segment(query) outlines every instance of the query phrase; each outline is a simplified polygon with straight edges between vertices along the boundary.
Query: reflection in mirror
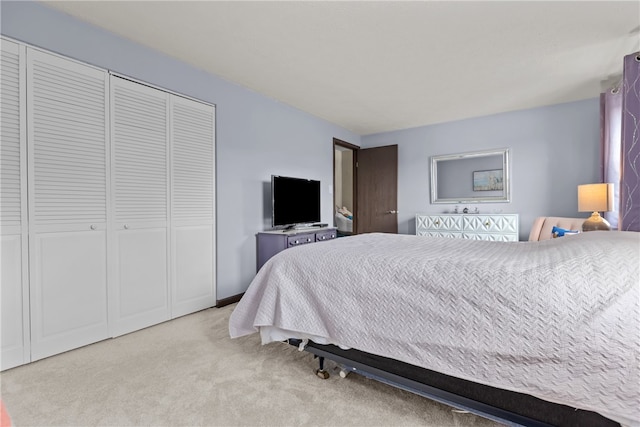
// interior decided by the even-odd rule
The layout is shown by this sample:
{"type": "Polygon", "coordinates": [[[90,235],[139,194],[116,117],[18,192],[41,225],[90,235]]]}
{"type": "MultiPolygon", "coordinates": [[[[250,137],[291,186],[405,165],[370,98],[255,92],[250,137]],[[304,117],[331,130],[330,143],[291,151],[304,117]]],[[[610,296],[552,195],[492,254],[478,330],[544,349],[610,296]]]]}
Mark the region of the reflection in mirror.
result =
{"type": "Polygon", "coordinates": [[[509,149],[492,150],[449,155],[435,156],[431,157],[431,203],[460,203],[503,202],[510,202],[509,149]]]}

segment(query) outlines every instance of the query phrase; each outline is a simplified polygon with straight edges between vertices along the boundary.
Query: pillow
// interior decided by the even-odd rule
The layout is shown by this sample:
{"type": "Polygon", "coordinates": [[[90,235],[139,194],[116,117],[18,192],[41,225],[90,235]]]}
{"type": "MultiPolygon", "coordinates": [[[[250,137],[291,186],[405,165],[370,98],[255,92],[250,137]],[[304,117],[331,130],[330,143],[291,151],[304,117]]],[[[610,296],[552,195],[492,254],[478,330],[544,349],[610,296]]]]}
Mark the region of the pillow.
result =
{"type": "Polygon", "coordinates": [[[338,209],[338,212],[344,216],[350,219],[352,219],[352,215],[353,215],[347,208],[343,206],[342,208],[338,209]]]}
{"type": "Polygon", "coordinates": [[[554,226],[552,229],[552,237],[554,238],[573,235],[580,233],[580,231],[578,230],[569,230],[554,226]]]}

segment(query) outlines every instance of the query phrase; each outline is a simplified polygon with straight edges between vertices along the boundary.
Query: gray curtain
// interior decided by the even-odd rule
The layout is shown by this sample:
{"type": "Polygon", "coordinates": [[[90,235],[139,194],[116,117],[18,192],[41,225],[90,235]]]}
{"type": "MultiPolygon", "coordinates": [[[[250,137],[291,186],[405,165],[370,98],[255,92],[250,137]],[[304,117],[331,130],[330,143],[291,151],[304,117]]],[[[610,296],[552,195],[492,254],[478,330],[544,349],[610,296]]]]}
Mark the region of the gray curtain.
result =
{"type": "Polygon", "coordinates": [[[619,229],[627,231],[640,231],[640,51],[630,55],[625,56],[624,61],[622,92],[622,136],[621,155],[622,163],[620,187],[620,212],[619,229]]]}
{"type": "Polygon", "coordinates": [[[601,94],[600,98],[601,126],[601,182],[614,184],[614,207],[612,211],[605,212],[604,217],[610,224],[612,229],[618,229],[619,227],[620,186],[621,168],[621,143],[622,109],[623,100],[621,89],[618,87],[601,94]]]}

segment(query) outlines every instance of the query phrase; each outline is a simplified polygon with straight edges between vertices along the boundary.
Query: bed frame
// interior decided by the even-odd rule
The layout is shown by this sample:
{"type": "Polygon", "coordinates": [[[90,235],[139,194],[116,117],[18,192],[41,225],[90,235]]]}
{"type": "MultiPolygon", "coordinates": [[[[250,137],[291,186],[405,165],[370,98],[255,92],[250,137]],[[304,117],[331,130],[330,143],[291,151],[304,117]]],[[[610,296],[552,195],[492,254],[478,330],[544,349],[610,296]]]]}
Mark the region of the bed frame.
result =
{"type": "Polygon", "coordinates": [[[395,360],[351,349],[345,351],[334,345],[322,345],[291,338],[288,343],[310,353],[319,358],[320,368],[315,372],[322,378],[328,377],[324,370],[324,359],[332,360],[342,366],[341,377],[351,372],[394,386],[468,412],[511,426],[547,427],[551,426],[574,427],[594,426],[603,427],[621,427],[619,424],[597,413],[573,408],[563,405],[548,402],[529,395],[496,388],[453,377],[395,360]]]}

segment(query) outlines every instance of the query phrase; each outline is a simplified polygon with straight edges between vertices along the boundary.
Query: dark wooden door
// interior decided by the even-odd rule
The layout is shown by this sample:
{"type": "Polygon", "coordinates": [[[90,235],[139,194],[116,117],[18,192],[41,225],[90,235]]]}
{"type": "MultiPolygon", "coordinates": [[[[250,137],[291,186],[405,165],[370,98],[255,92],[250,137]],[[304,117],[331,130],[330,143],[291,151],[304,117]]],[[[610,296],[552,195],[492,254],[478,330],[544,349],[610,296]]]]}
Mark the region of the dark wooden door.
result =
{"type": "Polygon", "coordinates": [[[397,214],[397,205],[398,145],[387,146],[357,150],[357,180],[356,210],[355,215],[356,221],[355,225],[357,234],[372,232],[398,233],[397,214]]]}

